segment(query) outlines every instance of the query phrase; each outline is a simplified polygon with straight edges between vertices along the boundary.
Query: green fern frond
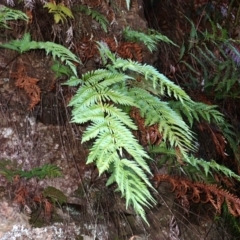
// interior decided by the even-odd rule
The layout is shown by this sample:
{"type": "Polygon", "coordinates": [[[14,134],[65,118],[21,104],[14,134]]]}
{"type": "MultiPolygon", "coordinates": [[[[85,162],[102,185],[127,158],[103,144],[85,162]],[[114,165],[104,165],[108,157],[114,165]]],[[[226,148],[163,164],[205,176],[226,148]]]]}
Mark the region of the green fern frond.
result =
{"type": "MultiPolygon", "coordinates": [[[[170,158],[174,160],[179,157],[184,161],[199,170],[201,166],[206,173],[211,173],[211,169],[217,166],[209,165],[194,158],[188,156],[188,151],[195,151],[194,143],[195,137],[189,127],[184,121],[181,115],[186,115],[190,123],[201,118],[209,122],[213,121],[219,124],[223,122],[222,115],[217,111],[215,106],[210,106],[200,103],[193,102],[187,94],[183,90],[157,71],[154,67],[142,64],[129,60],[122,59],[111,53],[104,43],[99,43],[99,52],[107,69],[101,69],[84,74],[81,79],[71,79],[68,84],[75,86],[79,83],[80,86],[76,94],[70,102],[69,106],[73,106],[72,115],[72,122],[81,123],[91,122],[84,133],[82,138],[82,142],[93,140],[93,144],[88,157],[87,163],[95,162],[99,170],[100,175],[107,170],[111,175],[107,184],[117,183],[118,189],[126,199],[127,207],[130,203],[145,221],[145,213],[143,208],[153,204],[154,200],[148,190],[151,185],[146,174],[152,174],[146,160],[150,158],[133,134],[131,130],[136,130],[136,126],[129,117],[129,112],[123,110],[122,105],[133,106],[140,110],[141,115],[145,120],[145,125],[151,125],[158,124],[160,133],[163,137],[165,148],[165,153],[171,154],[170,158]],[[169,103],[161,100],[160,96],[167,96],[175,98],[176,102],[169,103]],[[140,84],[136,79],[140,74],[142,77],[140,84]],[[180,151],[181,157],[177,151],[176,150],[180,151]]],[[[161,151],[164,151],[163,146],[161,151]]],[[[223,167],[221,169],[225,171],[223,167]]]]}
{"type": "Polygon", "coordinates": [[[185,161],[193,166],[198,169],[200,165],[203,168],[206,175],[206,176],[209,174],[213,174],[213,170],[214,171],[219,173],[220,172],[224,174],[226,176],[232,178],[232,177],[239,181],[240,181],[240,176],[232,171],[228,168],[224,166],[219,164],[213,160],[209,161],[204,161],[206,160],[196,158],[193,156],[185,156],[184,162],[185,161]]]}
{"type": "Polygon", "coordinates": [[[100,121],[104,121],[104,113],[102,110],[102,106],[100,105],[93,105],[87,108],[82,108],[81,104],[80,103],[77,107],[72,110],[73,117],[71,122],[74,122],[82,124],[83,123],[90,121],[95,121],[93,122],[100,121]]]}
{"type": "Polygon", "coordinates": [[[53,57],[54,60],[57,57],[63,62],[70,67],[70,68],[73,72],[75,76],[77,76],[77,72],[76,67],[74,63],[81,63],[80,59],[68,49],[63,46],[62,45],[51,42],[37,42],[37,49],[45,49],[47,56],[50,52],[53,57]]]}
{"type": "Polygon", "coordinates": [[[86,15],[90,16],[99,23],[104,31],[105,32],[109,31],[107,29],[107,28],[109,24],[109,22],[106,17],[99,13],[99,12],[88,7],[83,5],[81,5],[78,9],[86,14],[86,15]]]}
{"type": "Polygon", "coordinates": [[[146,64],[142,64],[138,62],[130,60],[126,60],[118,57],[118,58],[112,53],[111,52],[106,45],[106,44],[98,42],[99,47],[99,51],[104,63],[106,63],[108,59],[112,62],[106,66],[111,70],[112,69],[116,69],[120,71],[120,70],[124,72],[131,72],[135,73],[140,74],[146,79],[144,80],[151,82],[153,86],[153,88],[158,90],[159,95],[167,95],[170,97],[172,96],[178,100],[182,101],[185,100],[190,100],[190,98],[183,89],[178,86],[171,81],[164,75],[158,72],[157,69],[151,66],[146,64]]]}
{"type": "Polygon", "coordinates": [[[201,118],[209,123],[211,122],[220,123],[224,122],[223,116],[216,108],[218,107],[215,105],[208,105],[201,102],[188,101],[182,102],[170,101],[168,102],[172,109],[173,109],[181,115],[183,115],[182,114],[186,116],[190,124],[190,126],[192,126],[194,121],[195,120],[199,122],[201,118]]]}
{"type": "Polygon", "coordinates": [[[61,169],[58,167],[54,165],[50,164],[45,164],[44,166],[40,167],[33,168],[32,170],[28,171],[21,171],[20,174],[21,177],[26,177],[27,179],[35,177],[42,179],[46,177],[50,177],[53,178],[62,176],[61,169]]]}
{"type": "Polygon", "coordinates": [[[183,151],[190,150],[194,150],[193,143],[193,134],[186,123],[183,120],[177,113],[171,109],[168,103],[160,101],[159,98],[153,96],[146,91],[142,89],[137,88],[130,89],[130,95],[133,94],[140,107],[141,116],[145,118],[145,125],[152,125],[156,123],[159,125],[159,131],[163,136],[164,140],[169,142],[172,147],[178,147],[183,151]]]}
{"type": "Polygon", "coordinates": [[[123,38],[124,36],[125,40],[135,42],[141,42],[148,48],[150,52],[157,50],[157,44],[161,41],[168,43],[170,43],[176,46],[178,46],[175,44],[169,39],[165,36],[155,30],[151,29],[148,30],[148,34],[146,34],[142,32],[131,30],[130,27],[126,27],[123,31],[123,38]]]}
{"type": "MultiPolygon", "coordinates": [[[[115,182],[118,184],[117,190],[121,190],[122,196],[126,198],[126,209],[129,205],[133,206],[137,214],[139,214],[145,221],[147,223],[144,207],[142,206],[149,207],[156,202],[151,195],[151,194],[144,184],[146,183],[141,180],[145,178],[145,176],[142,176],[143,172],[136,164],[131,161],[127,159],[116,159],[113,164],[114,164],[113,168],[113,172],[108,180],[107,185],[109,185],[115,182]]],[[[148,182],[148,179],[145,180],[148,182]]]]}
{"type": "Polygon", "coordinates": [[[62,4],[62,3],[57,4],[54,2],[49,2],[44,5],[44,8],[48,8],[49,13],[53,13],[54,17],[54,20],[56,24],[60,22],[60,21],[63,22],[67,20],[67,17],[71,18],[75,18],[74,17],[70,9],[62,4]]]}
{"type": "Polygon", "coordinates": [[[206,92],[212,94],[214,90],[214,99],[233,98],[238,98],[240,93],[239,74],[240,52],[235,46],[236,41],[229,38],[227,30],[214,21],[211,20],[209,16],[206,16],[211,24],[211,29],[202,32],[196,28],[193,22],[188,19],[191,24],[192,28],[189,39],[188,51],[185,51],[186,48],[182,48],[180,59],[183,59],[184,54],[188,54],[193,64],[192,65],[183,61],[181,63],[185,64],[190,71],[188,74],[190,79],[192,79],[196,88],[200,88],[206,92]]]}
{"type": "Polygon", "coordinates": [[[100,70],[92,71],[87,73],[82,76],[81,80],[79,80],[83,85],[77,92],[71,101],[69,106],[77,105],[75,104],[81,103],[78,109],[81,111],[86,107],[88,107],[95,103],[99,101],[104,102],[102,101],[110,100],[115,103],[123,105],[136,106],[134,100],[130,97],[123,91],[118,90],[114,90],[112,88],[108,88],[114,84],[121,82],[124,83],[127,79],[131,79],[130,77],[124,74],[120,73],[112,73],[111,71],[104,69],[98,69],[100,70]]]}
{"type": "Polygon", "coordinates": [[[63,65],[60,61],[57,60],[56,59],[51,67],[51,70],[54,72],[56,77],[58,78],[64,76],[71,77],[72,73],[71,69],[67,66],[63,65]]]}
{"type": "Polygon", "coordinates": [[[29,33],[25,33],[22,38],[23,39],[19,39],[10,41],[9,42],[4,44],[0,44],[0,47],[9,49],[14,50],[22,54],[23,53],[30,50],[39,48],[38,47],[38,43],[34,41],[31,41],[31,37],[29,33]]]}
{"type": "Polygon", "coordinates": [[[29,171],[24,170],[20,170],[17,166],[14,166],[14,162],[13,164],[10,160],[1,159],[0,164],[1,169],[0,170],[0,175],[2,175],[6,177],[9,181],[12,181],[13,177],[17,175],[21,176],[19,177],[24,177],[28,179],[35,177],[42,179],[46,177],[48,177],[53,178],[62,176],[62,172],[60,168],[54,165],[50,164],[46,164],[41,167],[36,167],[29,171]]]}
{"type": "Polygon", "coordinates": [[[112,172],[112,175],[122,173],[121,177],[117,177],[109,181],[108,184],[113,181],[117,183],[122,195],[126,197],[127,204],[132,204],[139,215],[145,220],[145,214],[141,205],[153,204],[152,198],[147,187],[152,187],[145,173],[143,172],[151,173],[148,165],[146,161],[149,157],[132,133],[130,129],[136,130],[137,128],[128,114],[118,107],[122,105],[134,106],[138,106],[135,99],[128,94],[128,89],[125,82],[133,80],[129,76],[113,71],[101,69],[84,74],[79,82],[81,86],[71,101],[69,105],[73,107],[72,114],[72,121],[77,123],[92,122],[90,126],[85,131],[82,138],[82,142],[84,142],[95,139],[92,147],[88,156],[87,163],[95,162],[98,168],[100,174],[106,171],[112,172]],[[123,160],[123,163],[130,165],[124,166],[123,170],[115,169],[116,162],[122,162],[121,158],[125,159],[123,155],[128,154],[132,159],[131,161],[123,160]],[[140,187],[135,187],[139,184],[133,181],[139,181],[140,187]],[[126,171],[127,166],[130,170],[126,171]]]}
{"type": "Polygon", "coordinates": [[[75,76],[77,76],[77,72],[76,67],[74,63],[80,63],[80,60],[69,50],[63,46],[62,45],[51,42],[41,42],[31,41],[31,38],[29,33],[25,33],[22,38],[22,39],[17,40],[13,40],[9,42],[4,44],[0,44],[0,47],[9,49],[17,51],[20,53],[23,53],[30,50],[37,49],[41,49],[45,50],[47,54],[51,53],[54,60],[57,56],[62,62],[65,62],[67,66],[71,69],[75,76]]]}
{"type": "Polygon", "coordinates": [[[7,7],[3,6],[1,6],[0,9],[0,27],[9,28],[7,24],[7,21],[15,20],[19,20],[28,21],[28,16],[24,13],[22,11],[11,9],[7,7]]]}
{"type": "Polygon", "coordinates": [[[140,74],[144,76],[146,81],[148,81],[152,82],[153,86],[153,88],[158,90],[159,94],[160,95],[165,96],[163,95],[167,95],[170,97],[174,96],[173,97],[181,101],[186,100],[190,100],[190,97],[186,94],[184,90],[175,84],[167,78],[167,77],[160,73],[153,67],[149,65],[145,64],[144,65],[134,61],[130,60],[126,60],[119,58],[113,63],[113,67],[117,69],[120,69],[124,71],[132,71],[140,74]]]}

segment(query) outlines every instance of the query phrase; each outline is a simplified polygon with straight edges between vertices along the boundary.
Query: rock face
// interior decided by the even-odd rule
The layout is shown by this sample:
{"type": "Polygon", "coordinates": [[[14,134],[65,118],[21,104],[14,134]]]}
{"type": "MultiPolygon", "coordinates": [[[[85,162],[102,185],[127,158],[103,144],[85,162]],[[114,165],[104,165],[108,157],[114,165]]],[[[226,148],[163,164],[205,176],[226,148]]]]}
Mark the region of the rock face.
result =
{"type": "Polygon", "coordinates": [[[6,233],[10,231],[11,231],[14,226],[20,226],[23,228],[30,228],[29,221],[28,223],[29,218],[27,216],[20,212],[20,211],[17,205],[13,206],[10,206],[8,202],[4,201],[3,200],[0,204],[0,220],[1,218],[0,227],[0,238],[3,239],[4,239],[5,232],[6,233]]]}

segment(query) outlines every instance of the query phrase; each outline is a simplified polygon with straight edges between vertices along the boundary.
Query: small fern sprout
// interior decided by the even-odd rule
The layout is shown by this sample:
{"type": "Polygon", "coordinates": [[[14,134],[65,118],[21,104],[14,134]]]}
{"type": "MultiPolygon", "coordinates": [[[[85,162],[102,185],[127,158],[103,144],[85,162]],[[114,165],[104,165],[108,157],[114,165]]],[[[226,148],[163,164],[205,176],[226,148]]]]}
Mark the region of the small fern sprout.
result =
{"type": "Polygon", "coordinates": [[[49,12],[53,14],[55,23],[58,24],[56,23],[62,22],[62,23],[67,20],[67,17],[71,18],[75,18],[74,17],[71,11],[68,7],[64,6],[63,3],[56,4],[55,2],[49,2],[44,5],[44,8],[47,8],[49,12]]]}

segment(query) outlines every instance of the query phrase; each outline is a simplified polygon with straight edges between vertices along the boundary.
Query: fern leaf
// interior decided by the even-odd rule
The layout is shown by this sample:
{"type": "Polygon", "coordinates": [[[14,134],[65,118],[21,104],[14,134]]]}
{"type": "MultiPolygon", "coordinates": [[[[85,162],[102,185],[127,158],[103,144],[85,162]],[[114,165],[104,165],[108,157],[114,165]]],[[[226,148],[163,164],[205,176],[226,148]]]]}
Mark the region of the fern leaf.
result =
{"type": "Polygon", "coordinates": [[[87,163],[87,164],[93,162],[98,161],[99,155],[103,152],[117,152],[114,143],[111,132],[110,132],[108,128],[106,131],[102,132],[100,132],[94,143],[88,156],[87,163]]]}
{"type": "Polygon", "coordinates": [[[28,16],[24,13],[22,11],[11,9],[7,7],[3,6],[1,6],[0,11],[0,27],[9,28],[7,24],[5,23],[8,21],[15,20],[19,20],[28,21],[28,16]]]}
{"type": "Polygon", "coordinates": [[[122,196],[126,198],[126,207],[128,207],[130,203],[134,208],[137,214],[138,214],[147,222],[145,214],[145,212],[142,206],[150,207],[153,204],[157,202],[152,198],[151,194],[144,183],[142,181],[136,173],[138,170],[135,165],[133,165],[126,159],[119,159],[115,161],[114,162],[114,169],[112,174],[107,183],[108,186],[114,182],[116,182],[119,186],[117,190],[121,190],[122,196]],[[135,171],[131,170],[134,169],[135,171]]]}
{"type": "Polygon", "coordinates": [[[32,49],[34,49],[38,47],[38,46],[37,42],[33,41],[31,41],[31,38],[29,33],[25,33],[22,38],[22,39],[17,40],[13,40],[9,42],[4,44],[0,44],[0,48],[1,47],[14,50],[20,52],[18,53],[23,53],[32,49]]]}
{"type": "Polygon", "coordinates": [[[123,30],[123,34],[124,38],[128,41],[137,42],[143,42],[145,46],[149,49],[150,52],[157,50],[157,46],[158,42],[163,41],[169,43],[170,43],[176,46],[172,41],[165,36],[159,33],[155,30],[151,29],[148,30],[148,34],[146,34],[142,32],[135,31],[130,29],[130,27],[128,27],[123,30]]]}
{"type": "Polygon", "coordinates": [[[103,172],[108,171],[112,163],[116,161],[119,157],[117,153],[116,149],[112,149],[106,148],[106,149],[101,151],[98,156],[97,159],[96,164],[99,171],[100,176],[103,172]]]}
{"type": "Polygon", "coordinates": [[[69,78],[70,79],[61,85],[66,85],[70,86],[74,87],[72,86],[77,86],[81,84],[82,83],[80,78],[79,80],[79,78],[75,76],[72,76],[69,78]]]}
{"type": "Polygon", "coordinates": [[[182,119],[176,112],[172,110],[166,102],[162,102],[157,98],[153,96],[144,90],[137,88],[133,88],[130,90],[130,94],[133,94],[138,102],[142,116],[146,119],[145,122],[146,125],[152,125],[158,122],[159,126],[159,132],[162,133],[163,137],[165,141],[169,141],[172,147],[178,147],[181,149],[185,149],[194,150],[193,143],[193,134],[186,123],[182,119]]]}
{"type": "Polygon", "coordinates": [[[54,177],[58,177],[62,176],[60,168],[54,165],[50,164],[45,164],[45,165],[41,167],[33,168],[32,170],[28,171],[21,171],[20,174],[21,177],[26,177],[27,179],[35,177],[37,177],[41,179],[46,178],[44,177],[49,177],[53,178],[54,177]]]}
{"type": "Polygon", "coordinates": [[[13,40],[9,42],[4,44],[0,44],[0,47],[10,49],[23,53],[30,50],[37,49],[44,49],[48,55],[50,52],[55,60],[56,56],[57,57],[63,62],[65,62],[70,68],[74,74],[76,76],[77,76],[77,72],[76,67],[73,63],[80,63],[80,60],[69,50],[63,46],[62,45],[51,42],[41,42],[31,41],[31,38],[29,33],[25,33],[22,38],[22,39],[17,40],[13,40]]]}
{"type": "Polygon", "coordinates": [[[63,15],[67,16],[71,18],[75,18],[74,17],[70,9],[62,4],[61,2],[59,5],[58,3],[58,8],[60,12],[61,10],[62,14],[65,14],[63,15]]]}
{"type": "Polygon", "coordinates": [[[185,93],[185,91],[178,86],[176,85],[165,76],[157,71],[155,68],[149,65],[143,65],[137,62],[130,60],[126,60],[119,58],[117,58],[115,62],[113,64],[114,68],[119,69],[123,69],[121,70],[125,71],[129,70],[140,74],[144,76],[146,80],[151,81],[153,85],[153,87],[159,89],[159,93],[160,95],[164,95],[166,94],[171,97],[172,96],[178,100],[182,101],[185,100],[190,100],[189,96],[185,93]]]}
{"type": "Polygon", "coordinates": [[[64,22],[64,20],[66,20],[65,16],[61,14],[57,13],[55,13],[54,16],[54,20],[57,25],[60,21],[64,22]]]}
{"type": "Polygon", "coordinates": [[[72,13],[70,9],[66,7],[61,3],[57,4],[54,2],[49,2],[44,5],[44,8],[48,8],[49,13],[53,13],[54,17],[54,19],[55,23],[59,23],[60,21],[64,22],[66,19],[66,17],[73,18],[74,18],[72,13]]]}
{"type": "Polygon", "coordinates": [[[131,131],[126,128],[123,124],[112,117],[105,118],[108,123],[110,131],[113,132],[113,140],[114,144],[119,148],[117,149],[125,149],[125,151],[129,153],[140,166],[145,170],[150,173],[150,170],[144,158],[148,158],[149,160],[149,157],[142,147],[137,141],[131,132],[131,131]]]}
{"type": "Polygon", "coordinates": [[[177,47],[180,47],[177,45],[167,37],[168,36],[163,35],[154,29],[148,29],[148,35],[152,37],[151,38],[155,39],[159,42],[161,41],[167,43],[169,43],[177,47]]]}
{"type": "MultiPolygon", "coordinates": [[[[89,126],[88,126],[82,137],[82,142],[86,142],[97,137],[100,133],[105,132],[106,132],[108,127],[105,121],[95,121],[89,126]]],[[[104,120],[103,117],[102,119],[104,120]]]]}
{"type": "Polygon", "coordinates": [[[98,22],[101,26],[104,31],[107,32],[107,28],[109,24],[109,23],[106,17],[105,17],[97,11],[89,8],[89,7],[82,5],[79,8],[79,10],[90,16],[98,22]]]}
{"type": "Polygon", "coordinates": [[[215,105],[209,105],[199,102],[188,101],[182,102],[177,102],[169,101],[169,105],[176,111],[186,116],[190,124],[191,127],[192,125],[194,120],[200,121],[200,117],[209,123],[211,122],[220,123],[224,122],[223,116],[216,108],[218,107],[215,105]]]}
{"type": "Polygon", "coordinates": [[[102,106],[100,105],[94,105],[88,108],[82,108],[81,104],[79,107],[73,109],[73,114],[72,121],[70,122],[80,123],[84,123],[90,121],[95,121],[93,122],[99,121],[103,121],[104,113],[102,110],[102,106]]]}
{"type": "Polygon", "coordinates": [[[77,72],[76,67],[74,63],[81,63],[77,56],[70,51],[70,50],[59,44],[58,44],[51,42],[38,42],[38,44],[36,48],[43,49],[45,50],[47,54],[51,53],[54,59],[57,57],[63,62],[64,62],[70,67],[73,72],[75,76],[77,76],[77,72]]]}
{"type": "Polygon", "coordinates": [[[136,125],[135,125],[130,117],[124,112],[120,109],[111,105],[107,104],[104,104],[103,107],[104,112],[108,114],[110,116],[119,121],[131,129],[136,130],[138,130],[137,129],[136,125]]]}
{"type": "Polygon", "coordinates": [[[209,161],[206,161],[202,159],[198,159],[193,156],[185,156],[185,157],[184,161],[188,162],[190,164],[195,167],[198,166],[199,166],[203,167],[206,175],[211,174],[212,174],[212,170],[217,172],[221,172],[228,177],[232,177],[239,181],[240,181],[240,176],[232,171],[228,168],[224,166],[219,164],[213,160],[209,161]]]}

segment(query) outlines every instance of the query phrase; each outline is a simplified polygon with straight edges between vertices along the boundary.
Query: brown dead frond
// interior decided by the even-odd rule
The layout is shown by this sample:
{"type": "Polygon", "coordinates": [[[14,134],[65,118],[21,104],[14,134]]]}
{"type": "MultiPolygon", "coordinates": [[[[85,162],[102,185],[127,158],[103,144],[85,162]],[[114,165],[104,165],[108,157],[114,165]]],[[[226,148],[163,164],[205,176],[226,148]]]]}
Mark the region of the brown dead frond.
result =
{"type": "Polygon", "coordinates": [[[97,46],[96,46],[95,42],[85,38],[79,43],[75,43],[75,50],[78,55],[79,55],[80,59],[84,62],[98,54],[97,46]]]}
{"type": "MultiPolygon", "coordinates": [[[[119,42],[114,38],[109,37],[105,38],[100,39],[105,42],[113,53],[115,53],[120,57],[125,59],[129,59],[141,62],[143,61],[142,47],[140,44],[131,42],[119,42]]],[[[76,54],[78,54],[80,58],[83,62],[92,58],[97,55],[99,55],[96,43],[92,39],[88,39],[84,38],[80,43],[75,43],[75,50],[76,54]]]]}
{"type": "Polygon", "coordinates": [[[28,197],[28,192],[26,188],[27,187],[21,186],[16,190],[15,195],[14,202],[15,202],[23,206],[26,204],[26,201],[28,197]]]}
{"type": "Polygon", "coordinates": [[[132,42],[118,42],[113,38],[104,38],[103,41],[106,42],[109,47],[109,49],[113,52],[117,53],[121,58],[128,58],[132,60],[137,60],[135,61],[141,62],[143,61],[142,48],[140,44],[132,42]]]}
{"type": "Polygon", "coordinates": [[[189,202],[200,203],[210,203],[216,209],[217,213],[221,213],[221,209],[224,201],[226,201],[229,211],[232,215],[236,216],[240,216],[240,199],[236,196],[228,192],[227,190],[223,189],[215,184],[208,184],[197,182],[192,182],[192,181],[175,176],[174,177],[169,175],[155,174],[153,179],[156,183],[158,187],[161,182],[169,182],[173,187],[172,191],[176,192],[176,196],[182,203],[182,199],[184,199],[183,203],[184,202],[188,204],[189,202]]]}
{"type": "Polygon", "coordinates": [[[54,208],[53,204],[46,198],[42,195],[44,194],[38,194],[33,197],[33,201],[44,211],[44,215],[46,219],[46,220],[50,220],[51,219],[54,208]]]}
{"type": "Polygon", "coordinates": [[[53,209],[53,204],[46,198],[43,199],[44,208],[44,212],[46,219],[50,220],[49,219],[51,218],[53,209]]]}
{"type": "Polygon", "coordinates": [[[30,99],[30,103],[28,109],[33,109],[40,101],[40,95],[41,91],[37,84],[37,83],[39,80],[39,79],[27,76],[29,75],[27,74],[24,66],[23,63],[21,63],[17,65],[17,71],[11,74],[11,78],[12,76],[16,81],[15,80],[15,85],[20,88],[24,89],[25,93],[26,92],[30,99]]]}

